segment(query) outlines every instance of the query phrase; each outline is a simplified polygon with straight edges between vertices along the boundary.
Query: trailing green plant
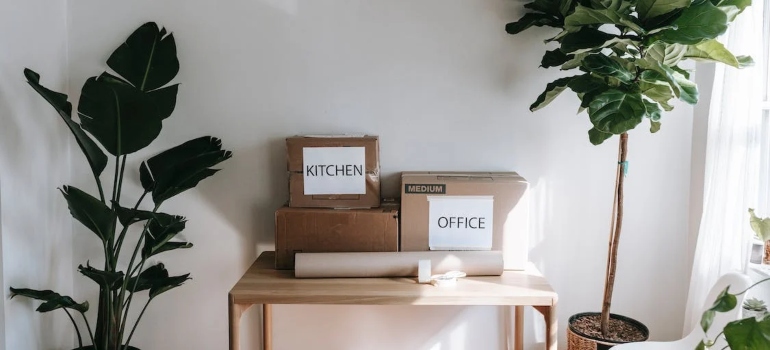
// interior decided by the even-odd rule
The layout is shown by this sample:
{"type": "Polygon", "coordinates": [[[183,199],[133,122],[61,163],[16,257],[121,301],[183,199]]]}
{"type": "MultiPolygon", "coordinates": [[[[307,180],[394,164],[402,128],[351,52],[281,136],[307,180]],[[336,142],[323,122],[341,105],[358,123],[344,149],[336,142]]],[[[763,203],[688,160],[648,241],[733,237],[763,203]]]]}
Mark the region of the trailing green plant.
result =
{"type": "Polygon", "coordinates": [[[729,24],[750,4],[751,0],[536,0],[523,5],[528,11],[518,21],[506,24],[506,32],[516,34],[534,26],[555,28],[559,31],[544,42],[552,47],[543,54],[540,66],[546,68],[556,68],[577,73],[551,81],[530,107],[531,112],[546,106],[565,90],[571,89],[581,101],[578,113],[586,111],[592,126],[588,131],[589,142],[597,146],[615,135],[620,135],[613,210],[601,320],[601,333],[608,336],[611,301],[614,285],[618,247],[622,225],[624,176],[628,169],[627,156],[628,131],[634,129],[647,119],[651,133],[659,132],[663,113],[674,109],[672,101],[677,99],[689,104],[698,103],[698,91],[689,71],[682,66],[683,61],[692,60],[719,62],[738,68],[749,66],[754,62],[747,56],[736,56],[715,39],[725,32],[729,24]]]}
{"type": "Polygon", "coordinates": [[[143,190],[136,203],[125,205],[121,201],[127,156],[146,147],[160,134],[163,121],[171,115],[176,105],[178,84],[169,85],[179,69],[174,36],[150,22],[139,27],[109,57],[107,64],[117,75],[106,72],[88,79],[82,87],[78,108],[79,123],[72,118],[72,106],[66,95],[49,89],[40,84],[40,75],[26,68],[24,73],[31,87],[53,106],[74,136],[88,163],[94,178],[99,195],[93,195],[73,186],[63,186],[60,190],[74,219],[91,231],[101,243],[104,263],[101,269],[86,263],[78,267],[79,272],[98,284],[99,294],[96,325],[93,329],[85,315],[90,306],[87,301],[79,302],[50,290],[10,288],[11,296],[23,296],[43,301],[36,311],[45,312],[61,309],[68,315],[74,326],[79,349],[100,350],[136,349],[129,345],[135,330],[150,302],[162,294],[181,285],[190,278],[190,273],[171,276],[162,262],[146,266],[150,258],[168,251],[193,247],[191,243],[175,239],[188,222],[184,217],[158,211],[164,202],[195,186],[202,180],[215,174],[219,170],[212,167],[231,157],[231,152],[223,150],[219,139],[207,136],[194,139],[162,152],[142,162],[138,170],[143,190]],[[110,192],[106,194],[100,177],[110,161],[103,149],[112,156],[115,171],[110,192]],[[149,297],[132,325],[128,316],[135,296],[146,291],[149,297]],[[84,345],[83,336],[71,312],[79,313],[85,322],[88,345],[84,345]],[[123,246],[133,233],[132,226],[140,227],[135,247],[123,246]],[[139,209],[148,194],[153,203],[152,210],[139,209]],[[121,255],[126,252],[131,253],[128,265],[120,264],[121,255]]]}
{"type": "Polygon", "coordinates": [[[767,311],[767,307],[764,301],[756,298],[750,298],[746,300],[745,300],[743,304],[743,308],[747,310],[762,312],[763,311],[767,311]]]}
{"type": "MultiPolygon", "coordinates": [[[[729,322],[719,334],[713,338],[708,338],[704,339],[697,345],[696,350],[705,350],[711,348],[720,337],[724,338],[728,345],[723,349],[744,350],[763,350],[770,349],[770,317],[766,317],[759,319],[752,317],[742,319],[729,322]]],[[[704,312],[700,321],[700,325],[706,335],[707,334],[717,313],[730,311],[737,307],[737,297],[747,292],[751,289],[760,284],[770,281],[770,277],[759,281],[742,291],[731,293],[729,286],[720,293],[716,299],[712,307],[704,312]]],[[[756,303],[749,299],[743,304],[751,303],[753,307],[758,307],[760,303],[756,303]]],[[[754,310],[756,311],[766,311],[766,309],[754,310]]],[[[763,308],[765,302],[760,302],[763,308]]]]}

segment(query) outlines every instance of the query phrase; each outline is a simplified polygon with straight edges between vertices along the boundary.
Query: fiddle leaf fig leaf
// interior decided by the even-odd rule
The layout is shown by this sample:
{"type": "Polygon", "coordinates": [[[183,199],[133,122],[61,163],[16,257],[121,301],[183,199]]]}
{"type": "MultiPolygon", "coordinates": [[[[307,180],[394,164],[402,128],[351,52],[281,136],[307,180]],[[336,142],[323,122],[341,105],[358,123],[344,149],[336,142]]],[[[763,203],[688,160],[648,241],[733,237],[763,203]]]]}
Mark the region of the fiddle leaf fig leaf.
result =
{"type": "Polygon", "coordinates": [[[646,113],[646,108],[640,93],[631,93],[615,89],[608,89],[595,97],[589,104],[589,118],[596,129],[606,133],[621,134],[634,128],[640,124],[646,113]]]}
{"type": "Polygon", "coordinates": [[[155,22],[148,22],[141,26],[132,33],[123,44],[114,51],[107,61],[108,66],[138,89],[145,92],[157,89],[169,83],[176,75],[179,69],[179,63],[177,58],[175,41],[172,33],[167,35],[165,28],[159,28],[155,22]]]}
{"type": "MultiPolygon", "coordinates": [[[[612,24],[622,26],[627,28],[638,34],[642,34],[647,33],[636,20],[636,19],[623,11],[619,11],[615,9],[594,9],[581,5],[577,5],[574,12],[567,16],[564,21],[564,28],[571,32],[577,32],[584,26],[589,25],[612,24]]],[[[625,1],[616,1],[621,4],[628,3],[625,1]]]]}
{"type": "Polygon", "coordinates": [[[107,242],[113,237],[116,217],[115,213],[107,206],[102,202],[85,192],[73,186],[65,186],[60,190],[68,204],[71,215],[99,237],[103,242],[107,242]]]}
{"type": "Polygon", "coordinates": [[[770,317],[766,317],[759,321],[753,317],[730,322],[725,326],[724,331],[725,339],[731,349],[766,349],[769,342],[770,344],[770,317]]]}
{"type": "Polygon", "coordinates": [[[557,97],[560,93],[566,89],[569,83],[574,77],[566,77],[558,79],[552,82],[547,84],[546,89],[539,95],[534,103],[530,106],[530,110],[533,111],[539,110],[547,105],[557,97]]]}
{"type": "Polygon", "coordinates": [[[551,15],[556,16],[556,17],[561,16],[559,9],[560,4],[561,0],[535,0],[534,2],[528,3],[524,5],[525,8],[551,15]]]}
{"type": "Polygon", "coordinates": [[[78,311],[78,312],[85,313],[89,308],[88,302],[78,303],[68,296],[64,296],[50,290],[41,290],[27,289],[23,288],[19,289],[11,287],[10,290],[11,293],[10,298],[14,298],[16,296],[21,296],[26,297],[44,302],[35,310],[42,313],[51,311],[62,308],[66,308],[78,311]]]}
{"type": "Polygon", "coordinates": [[[25,69],[24,74],[30,86],[47,101],[52,105],[70,130],[86,158],[92,171],[97,179],[106,167],[108,161],[107,157],[99,147],[83,130],[80,124],[74,121],[71,116],[72,106],[68,99],[67,95],[50,90],[39,84],[40,76],[39,74],[29,69],[25,69]]]}
{"type": "Polygon", "coordinates": [[[574,57],[569,60],[562,65],[560,69],[563,70],[568,70],[580,67],[581,64],[583,59],[589,54],[587,53],[579,53],[574,55],[574,57]]]}
{"type": "Polygon", "coordinates": [[[711,39],[695,45],[688,46],[684,55],[685,58],[689,58],[697,60],[711,61],[724,63],[733,67],[740,68],[745,67],[746,62],[741,62],[728,50],[724,46],[724,45],[715,39],[711,39]]]}
{"type": "Polygon", "coordinates": [[[658,103],[665,111],[669,111],[674,108],[668,103],[674,96],[669,85],[666,83],[652,83],[645,81],[640,81],[639,86],[643,95],[658,103]]]}
{"type": "Polygon", "coordinates": [[[760,218],[755,215],[754,209],[750,208],[749,210],[750,218],[750,225],[755,234],[757,238],[763,241],[770,241],[770,217],[766,218],[760,218]]]}
{"type": "Polygon", "coordinates": [[[546,68],[560,66],[567,62],[576,56],[570,54],[570,55],[566,54],[559,49],[550,50],[545,53],[541,61],[541,67],[546,68]]]}
{"type": "Polygon", "coordinates": [[[681,61],[688,51],[688,46],[679,44],[667,44],[663,42],[658,42],[648,49],[646,60],[650,60],[657,61],[667,66],[674,66],[681,61]]]}
{"type": "Polygon", "coordinates": [[[578,31],[566,33],[562,39],[561,37],[561,50],[565,53],[573,53],[580,50],[591,50],[597,48],[603,47],[604,44],[618,37],[614,35],[608,34],[593,28],[587,27],[583,27],[578,31]]]}
{"type": "Polygon", "coordinates": [[[153,199],[156,205],[182,192],[194,187],[202,180],[216,173],[219,170],[210,168],[232,157],[232,152],[221,149],[221,139],[207,136],[188,141],[182,144],[160,153],[146,161],[140,168],[140,179],[146,179],[141,182],[145,190],[152,191],[153,199]]]}
{"type": "Polygon", "coordinates": [[[751,0],[721,0],[716,3],[716,6],[726,14],[728,18],[728,22],[731,22],[751,4],[751,0]]]}
{"type": "Polygon", "coordinates": [[[87,262],[87,266],[79,265],[78,270],[85,276],[89,278],[95,282],[101,287],[110,290],[115,290],[122,286],[123,279],[124,275],[123,272],[118,272],[104,271],[91,267],[87,262]]]}
{"type": "MultiPolygon", "coordinates": [[[[649,100],[643,100],[646,110],[646,117],[647,117],[653,122],[658,122],[660,121],[662,112],[660,107],[659,107],[657,103],[648,101],[649,100]]],[[[657,130],[656,130],[651,132],[655,133],[657,130]]],[[[659,124],[658,126],[658,130],[659,128],[659,124]]]]}
{"type": "Polygon", "coordinates": [[[655,17],[669,13],[678,9],[685,8],[690,4],[690,0],[639,0],[636,7],[636,10],[641,20],[655,17]]]}
{"type": "Polygon", "coordinates": [[[592,54],[583,59],[582,67],[588,71],[596,74],[602,76],[615,78],[625,83],[629,83],[634,79],[635,75],[618,62],[602,54],[592,54]]]}
{"type": "Polygon", "coordinates": [[[655,35],[656,38],[669,43],[677,43],[690,45],[694,45],[706,40],[715,38],[725,32],[727,28],[728,18],[726,14],[715,6],[709,1],[703,1],[699,3],[694,3],[682,11],[682,13],[672,24],[678,26],[676,30],[673,29],[665,30],[655,35]]]}
{"type": "Polygon", "coordinates": [[[651,123],[650,131],[651,133],[655,133],[659,131],[661,127],[661,123],[657,121],[652,121],[651,119],[650,123],[651,123]]]}
{"type": "Polygon", "coordinates": [[[603,132],[595,128],[591,128],[588,132],[589,137],[589,141],[594,145],[598,145],[602,143],[606,140],[612,137],[613,135],[614,134],[610,133],[603,132]]]}
{"type": "Polygon", "coordinates": [[[674,68],[663,65],[659,62],[641,60],[636,62],[646,70],[641,74],[640,79],[647,81],[655,81],[664,80],[668,83],[675,95],[681,100],[690,104],[695,104],[698,100],[698,92],[696,84],[691,81],[683,74],[674,68]]]}
{"type": "Polygon", "coordinates": [[[508,23],[505,27],[506,32],[510,34],[517,34],[533,26],[543,27],[541,26],[560,27],[561,25],[560,21],[552,15],[540,13],[527,13],[516,22],[508,23]]]}

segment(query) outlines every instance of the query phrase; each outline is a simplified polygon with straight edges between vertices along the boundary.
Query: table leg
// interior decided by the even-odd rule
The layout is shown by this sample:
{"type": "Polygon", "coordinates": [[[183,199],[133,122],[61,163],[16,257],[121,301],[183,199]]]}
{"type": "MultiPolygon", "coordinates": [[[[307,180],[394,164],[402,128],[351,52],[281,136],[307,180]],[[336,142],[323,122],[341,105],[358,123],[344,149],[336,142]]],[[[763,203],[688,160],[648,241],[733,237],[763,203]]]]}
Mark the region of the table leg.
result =
{"type": "Polygon", "coordinates": [[[272,327],[272,304],[263,304],[263,321],[262,319],[263,326],[263,350],[273,350],[272,327]]]}
{"type": "Polygon", "coordinates": [[[556,315],[556,304],[549,306],[535,306],[534,308],[538,311],[544,316],[546,327],[546,342],[545,344],[546,350],[557,350],[557,338],[558,340],[557,325],[558,323],[556,315]]]}
{"type": "Polygon", "coordinates": [[[514,306],[514,350],[523,350],[524,348],[523,336],[524,318],[524,306],[514,306]]]}
{"type": "Polygon", "coordinates": [[[252,305],[248,304],[236,304],[233,299],[231,295],[228,295],[229,331],[229,350],[240,350],[240,322],[242,314],[252,305]]]}

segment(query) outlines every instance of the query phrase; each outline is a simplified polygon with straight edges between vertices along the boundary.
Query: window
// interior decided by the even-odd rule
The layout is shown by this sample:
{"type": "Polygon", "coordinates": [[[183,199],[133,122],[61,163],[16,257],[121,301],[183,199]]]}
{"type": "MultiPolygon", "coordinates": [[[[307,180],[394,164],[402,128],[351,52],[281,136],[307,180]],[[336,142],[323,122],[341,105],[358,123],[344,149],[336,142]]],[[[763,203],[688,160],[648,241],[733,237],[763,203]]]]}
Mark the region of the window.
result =
{"type": "Polygon", "coordinates": [[[761,67],[755,67],[761,70],[762,77],[764,77],[763,88],[763,100],[761,104],[762,112],[762,125],[761,138],[762,142],[760,154],[761,154],[759,190],[758,210],[766,215],[770,212],[770,0],[754,0],[754,1],[764,1],[762,41],[763,44],[762,51],[761,67]]]}

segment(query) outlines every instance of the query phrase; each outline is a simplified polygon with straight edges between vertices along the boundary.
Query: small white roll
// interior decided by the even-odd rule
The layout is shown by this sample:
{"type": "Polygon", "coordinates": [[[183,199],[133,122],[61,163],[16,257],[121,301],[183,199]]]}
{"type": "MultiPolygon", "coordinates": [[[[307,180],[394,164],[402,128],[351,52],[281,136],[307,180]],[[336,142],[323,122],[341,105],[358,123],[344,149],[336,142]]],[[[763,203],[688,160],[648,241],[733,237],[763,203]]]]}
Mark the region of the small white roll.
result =
{"type": "Polygon", "coordinates": [[[431,261],[426,259],[418,261],[418,283],[431,283],[431,261]]]}
{"type": "Polygon", "coordinates": [[[351,253],[295,253],[295,277],[299,278],[370,277],[418,277],[418,266],[415,262],[421,260],[430,260],[432,274],[442,274],[451,271],[463,271],[469,276],[501,275],[503,271],[503,256],[501,251],[426,251],[422,252],[373,252],[351,253]]]}

